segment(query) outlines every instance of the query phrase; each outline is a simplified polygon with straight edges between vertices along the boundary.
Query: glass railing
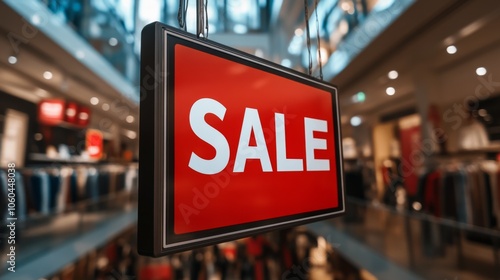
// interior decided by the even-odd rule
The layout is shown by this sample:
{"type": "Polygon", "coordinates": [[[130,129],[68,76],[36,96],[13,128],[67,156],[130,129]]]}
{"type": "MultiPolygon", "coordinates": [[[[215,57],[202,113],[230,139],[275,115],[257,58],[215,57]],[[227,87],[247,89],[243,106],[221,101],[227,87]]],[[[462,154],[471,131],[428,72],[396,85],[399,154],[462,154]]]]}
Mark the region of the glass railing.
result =
{"type": "Polygon", "coordinates": [[[369,247],[380,253],[388,259],[426,279],[500,279],[500,260],[499,256],[500,238],[500,230],[489,228],[484,228],[451,220],[438,218],[430,215],[414,212],[400,211],[384,205],[351,198],[347,198],[347,212],[344,217],[329,221],[337,228],[369,247]]]}

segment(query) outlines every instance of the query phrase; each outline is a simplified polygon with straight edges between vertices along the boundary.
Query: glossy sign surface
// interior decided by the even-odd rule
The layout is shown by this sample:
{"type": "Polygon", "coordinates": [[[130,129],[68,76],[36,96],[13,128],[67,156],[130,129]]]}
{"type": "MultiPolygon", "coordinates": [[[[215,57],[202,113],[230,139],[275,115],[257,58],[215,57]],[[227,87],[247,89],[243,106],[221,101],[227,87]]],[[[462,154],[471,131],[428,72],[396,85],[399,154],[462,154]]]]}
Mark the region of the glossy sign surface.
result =
{"type": "Polygon", "coordinates": [[[336,216],[344,212],[344,202],[341,159],[338,99],[336,88],[329,84],[208,40],[200,40],[186,33],[159,23],[154,23],[145,27],[142,34],[141,61],[140,153],[139,162],[138,252],[145,255],[159,256],[248,236],[276,229],[294,226],[336,216]]]}
{"type": "Polygon", "coordinates": [[[174,182],[174,233],[179,234],[241,224],[338,207],[335,140],[334,136],[333,103],[331,93],[257,69],[178,44],[175,47],[174,112],[175,161],[174,182]],[[190,114],[196,101],[208,98],[225,107],[225,113],[223,121],[212,113],[205,114],[205,121],[225,138],[229,149],[229,162],[223,170],[214,174],[203,174],[189,167],[192,152],[205,159],[214,159],[219,151],[194,133],[190,121],[190,114]],[[324,139],[326,148],[314,150],[315,159],[327,160],[328,167],[318,171],[307,171],[305,133],[305,117],[325,121],[327,130],[315,132],[316,139],[324,139]],[[239,148],[244,116],[247,108],[255,109],[259,121],[255,121],[246,150],[239,148]],[[294,159],[301,168],[294,171],[279,171],[277,164],[277,149],[285,145],[286,159],[294,159]],[[244,171],[234,172],[237,151],[248,154],[240,164],[245,163],[244,171]],[[276,132],[285,130],[284,141],[277,141],[276,132]],[[261,129],[265,143],[257,146],[259,131],[261,129]],[[262,158],[252,154],[257,149],[264,150],[262,158]],[[281,114],[277,122],[276,113],[281,114]]]}

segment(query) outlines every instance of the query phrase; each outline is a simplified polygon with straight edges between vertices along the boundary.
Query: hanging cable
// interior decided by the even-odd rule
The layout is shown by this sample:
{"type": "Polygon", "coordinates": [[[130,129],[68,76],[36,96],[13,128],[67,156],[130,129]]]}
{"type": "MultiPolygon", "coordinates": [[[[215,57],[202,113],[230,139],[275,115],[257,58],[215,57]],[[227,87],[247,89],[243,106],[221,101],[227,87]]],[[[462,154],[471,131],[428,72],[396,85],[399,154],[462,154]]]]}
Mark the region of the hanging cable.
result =
{"type": "Polygon", "coordinates": [[[204,4],[204,0],[196,0],[196,34],[197,38],[204,37],[205,35],[205,26],[204,28],[205,22],[204,17],[205,13],[204,4]]]}
{"type": "Polygon", "coordinates": [[[320,76],[320,79],[323,80],[322,61],[321,53],[320,36],[319,24],[318,13],[318,0],[315,0],[315,8],[316,26],[317,44],[318,60],[320,76]]]}
{"type": "Polygon", "coordinates": [[[189,3],[189,0],[179,0],[178,16],[177,16],[180,29],[181,28],[185,31],[187,31],[186,17],[189,3]]]}
{"type": "Polygon", "coordinates": [[[208,38],[209,31],[208,14],[208,0],[205,0],[204,6],[205,10],[205,29],[206,33],[205,38],[209,39],[208,38]]]}
{"type": "Polygon", "coordinates": [[[308,0],[304,0],[305,12],[306,33],[306,41],[308,52],[309,57],[308,74],[312,76],[312,64],[311,47],[310,36],[309,17],[308,4],[308,0]]]}

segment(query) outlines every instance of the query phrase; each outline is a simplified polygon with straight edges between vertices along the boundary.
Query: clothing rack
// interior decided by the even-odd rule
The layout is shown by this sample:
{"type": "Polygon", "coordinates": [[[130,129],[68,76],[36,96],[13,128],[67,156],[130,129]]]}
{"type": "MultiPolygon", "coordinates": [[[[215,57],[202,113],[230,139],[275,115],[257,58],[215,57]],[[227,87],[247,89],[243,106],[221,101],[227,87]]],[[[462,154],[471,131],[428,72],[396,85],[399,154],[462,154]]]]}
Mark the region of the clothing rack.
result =
{"type": "MultiPolygon", "coordinates": [[[[131,193],[137,189],[137,164],[127,165],[109,164],[96,166],[87,164],[64,164],[55,166],[35,166],[16,168],[15,176],[16,216],[20,222],[45,218],[60,214],[83,209],[91,209],[93,205],[101,205],[103,201],[122,193],[131,193]]],[[[0,169],[0,205],[8,205],[7,188],[7,173],[5,169],[0,169]]],[[[0,209],[0,219],[7,219],[7,209],[0,209]]]]}

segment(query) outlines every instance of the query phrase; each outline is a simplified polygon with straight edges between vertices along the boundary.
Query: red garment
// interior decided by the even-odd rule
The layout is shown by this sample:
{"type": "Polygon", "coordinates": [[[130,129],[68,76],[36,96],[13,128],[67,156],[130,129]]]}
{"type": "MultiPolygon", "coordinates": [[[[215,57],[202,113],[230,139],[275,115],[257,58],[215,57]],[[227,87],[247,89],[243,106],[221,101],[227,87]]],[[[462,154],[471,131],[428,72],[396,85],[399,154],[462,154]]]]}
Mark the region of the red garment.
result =
{"type": "Polygon", "coordinates": [[[254,280],[264,280],[264,264],[262,259],[264,250],[264,246],[267,246],[267,241],[263,237],[259,235],[260,236],[253,237],[246,239],[247,254],[254,258],[254,280]]]}
{"type": "Polygon", "coordinates": [[[166,264],[158,264],[154,265],[148,265],[141,268],[139,275],[141,280],[170,280],[172,275],[172,271],[170,266],[166,264]]]}
{"type": "Polygon", "coordinates": [[[253,237],[246,239],[246,246],[248,255],[252,257],[257,258],[261,257],[263,254],[263,248],[266,243],[266,242],[262,236],[256,236],[258,237],[253,237]]]}
{"type": "Polygon", "coordinates": [[[424,209],[433,214],[437,217],[441,217],[440,195],[441,181],[441,173],[438,171],[434,171],[427,176],[425,186],[424,209]]]}

